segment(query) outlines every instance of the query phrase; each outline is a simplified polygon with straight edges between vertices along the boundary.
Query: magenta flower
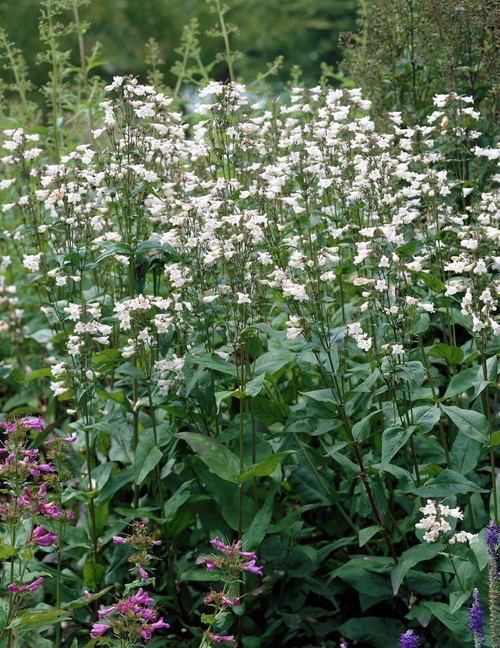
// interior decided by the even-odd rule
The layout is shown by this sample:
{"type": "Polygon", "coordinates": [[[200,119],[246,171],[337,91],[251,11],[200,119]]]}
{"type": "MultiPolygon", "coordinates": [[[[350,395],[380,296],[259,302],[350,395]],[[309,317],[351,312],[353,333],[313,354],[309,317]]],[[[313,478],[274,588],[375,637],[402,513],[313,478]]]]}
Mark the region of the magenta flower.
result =
{"type": "Polygon", "coordinates": [[[98,611],[98,617],[100,621],[104,616],[105,616],[111,613],[116,607],[114,604],[112,607],[98,611]]]}
{"type": "Polygon", "coordinates": [[[90,635],[92,638],[96,638],[100,635],[104,633],[109,627],[109,625],[95,622],[92,625],[92,629],[90,635]]]}
{"type": "Polygon", "coordinates": [[[39,586],[43,583],[44,579],[43,577],[40,577],[25,587],[31,592],[33,592],[37,590],[39,586]]]}
{"type": "Polygon", "coordinates": [[[234,641],[234,635],[228,635],[224,636],[212,634],[209,634],[210,637],[214,643],[218,643],[223,641],[225,642],[234,641]]]}
{"type": "Polygon", "coordinates": [[[116,544],[122,544],[127,542],[127,540],[126,539],[119,536],[113,536],[113,543],[116,544]]]}
{"type": "Polygon", "coordinates": [[[38,419],[28,419],[26,418],[22,420],[22,423],[27,427],[33,430],[37,430],[39,431],[43,430],[45,423],[45,422],[39,415],[38,419]]]}
{"type": "Polygon", "coordinates": [[[143,582],[146,581],[149,577],[148,573],[141,565],[137,564],[136,566],[143,581],[143,582]]]}
{"type": "Polygon", "coordinates": [[[8,423],[6,426],[6,432],[7,434],[11,434],[15,432],[16,430],[16,425],[13,423],[8,423]]]}
{"type": "Polygon", "coordinates": [[[243,566],[246,570],[252,573],[254,573],[261,576],[263,575],[262,568],[264,567],[255,565],[256,560],[255,559],[248,562],[249,563],[244,563],[243,566]]]}
{"type": "Polygon", "coordinates": [[[40,546],[48,547],[49,546],[58,539],[57,536],[53,535],[49,532],[47,532],[43,526],[36,526],[30,538],[30,541],[40,546]]]}
{"type": "Polygon", "coordinates": [[[216,566],[214,562],[207,557],[205,557],[204,559],[208,571],[211,571],[216,568],[216,566]]]}

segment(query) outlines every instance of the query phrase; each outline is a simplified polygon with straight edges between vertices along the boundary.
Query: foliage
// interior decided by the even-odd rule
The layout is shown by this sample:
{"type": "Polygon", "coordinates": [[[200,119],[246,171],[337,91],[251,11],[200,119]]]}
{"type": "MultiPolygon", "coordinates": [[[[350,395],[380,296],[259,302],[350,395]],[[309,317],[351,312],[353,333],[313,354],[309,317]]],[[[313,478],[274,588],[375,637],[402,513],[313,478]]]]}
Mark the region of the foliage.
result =
{"type": "MultiPolygon", "coordinates": [[[[199,27],[193,22],[185,33],[177,84],[170,95],[161,85],[161,49],[149,42],[149,81],[144,85],[133,76],[116,76],[105,88],[88,74],[98,55],[84,56],[71,72],[63,45],[66,29],[79,39],[81,20],[66,28],[64,3],[45,0],[43,17],[45,58],[50,66],[46,117],[28,100],[23,58],[6,39],[18,108],[4,112],[0,185],[2,248],[0,271],[0,393],[3,415],[1,543],[0,647],[206,646],[235,638],[242,648],[337,646],[342,638],[363,646],[469,646],[478,641],[479,622],[469,629],[468,605],[489,600],[496,646],[493,523],[500,517],[497,490],[499,314],[498,148],[490,124],[491,97],[439,92],[420,123],[415,105],[380,116],[360,89],[294,85],[280,96],[210,79],[213,70],[197,64],[199,27]],[[194,80],[201,86],[188,105],[181,99],[183,83],[194,80]]],[[[238,65],[224,8],[217,3],[221,62],[238,65]]]]}

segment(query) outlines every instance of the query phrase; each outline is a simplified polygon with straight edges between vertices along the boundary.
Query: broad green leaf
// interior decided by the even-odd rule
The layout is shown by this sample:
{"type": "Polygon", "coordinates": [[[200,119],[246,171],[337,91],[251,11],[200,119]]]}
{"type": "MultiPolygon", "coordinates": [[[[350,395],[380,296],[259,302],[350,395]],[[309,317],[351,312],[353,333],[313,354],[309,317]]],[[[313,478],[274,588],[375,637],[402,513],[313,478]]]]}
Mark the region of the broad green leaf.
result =
{"type": "Polygon", "coordinates": [[[400,426],[396,426],[385,429],[382,435],[382,465],[386,465],[390,463],[391,460],[397,453],[407,442],[415,430],[415,426],[411,426],[406,429],[400,426]]]}
{"type": "Polygon", "coordinates": [[[440,406],[443,411],[456,425],[460,432],[483,443],[488,443],[488,421],[485,415],[472,410],[468,410],[454,406],[446,406],[441,404],[440,406]]]}
{"type": "Polygon", "coordinates": [[[90,594],[90,596],[86,595],[72,601],[67,604],[63,604],[64,609],[75,609],[89,605],[91,602],[100,598],[109,592],[115,586],[111,585],[98,592],[90,594]]]}
{"type": "Polygon", "coordinates": [[[320,402],[328,402],[332,403],[336,405],[337,401],[335,398],[331,389],[322,389],[318,390],[305,392],[301,392],[302,395],[311,398],[320,402]]]}
{"type": "Polygon", "coordinates": [[[365,416],[362,420],[357,422],[352,428],[352,433],[355,440],[362,442],[369,438],[371,434],[371,421],[373,417],[379,414],[380,410],[378,409],[365,416]]]}
{"type": "Polygon", "coordinates": [[[462,607],[465,602],[471,598],[472,592],[451,592],[450,597],[450,603],[449,610],[450,614],[453,614],[462,607]]]}
{"type": "Polygon", "coordinates": [[[410,389],[415,389],[421,386],[425,378],[425,372],[424,367],[420,361],[410,361],[395,366],[398,373],[398,379],[407,381],[410,389]]]}
{"type": "Polygon", "coordinates": [[[239,475],[239,459],[227,448],[221,444],[215,439],[201,434],[188,432],[181,432],[174,435],[176,437],[186,441],[193,451],[200,457],[210,470],[223,480],[237,484],[239,475]]]}
{"type": "Polygon", "coordinates": [[[449,345],[444,343],[438,343],[432,347],[428,353],[429,356],[436,357],[441,357],[446,359],[449,363],[454,365],[459,364],[463,361],[464,353],[462,349],[458,347],[449,345]]]}
{"type": "Polygon", "coordinates": [[[361,547],[365,545],[372,537],[378,533],[378,531],[382,530],[382,527],[378,525],[373,525],[359,530],[359,546],[361,547]]]}
{"type": "Polygon", "coordinates": [[[460,641],[470,643],[470,631],[468,627],[469,620],[467,611],[463,609],[457,610],[451,615],[448,604],[446,603],[431,601],[426,601],[421,604],[426,607],[436,618],[452,632],[453,637],[460,641]]]}
{"type": "Polygon", "coordinates": [[[268,457],[261,462],[254,465],[242,474],[239,479],[239,483],[242,484],[252,477],[260,477],[270,475],[281,461],[285,455],[296,452],[294,451],[284,451],[286,452],[277,453],[268,457]]]}
{"type": "Polygon", "coordinates": [[[248,382],[245,386],[245,396],[254,397],[258,395],[262,389],[264,385],[265,379],[265,373],[261,373],[248,382]]]}
{"type": "Polygon", "coordinates": [[[391,579],[394,595],[398,593],[400,587],[408,571],[420,563],[434,558],[445,549],[443,543],[423,543],[412,547],[403,553],[400,558],[397,566],[392,570],[391,579]]]}
{"type": "Polygon", "coordinates": [[[51,376],[51,368],[47,367],[49,368],[44,368],[36,370],[30,373],[30,375],[23,381],[25,382],[29,382],[38,378],[42,377],[51,376]]]}
{"type": "Polygon", "coordinates": [[[284,348],[274,349],[265,353],[257,358],[257,359],[253,364],[252,368],[254,376],[264,373],[274,374],[288,364],[295,361],[296,357],[296,354],[284,348]]]}
{"type": "Polygon", "coordinates": [[[19,633],[23,634],[32,630],[48,626],[60,621],[71,619],[65,610],[55,609],[47,609],[43,607],[29,608],[19,611],[16,618],[6,627],[10,629],[19,626],[19,633]]]}
{"type": "Polygon", "coordinates": [[[0,540],[0,560],[5,560],[5,559],[16,555],[16,548],[10,545],[4,543],[3,539],[1,542],[0,540]]]}
{"type": "Polygon", "coordinates": [[[444,292],[446,287],[444,283],[436,277],[430,273],[424,272],[416,272],[417,276],[423,281],[425,285],[435,292],[440,292],[438,293],[444,292]]]}
{"type": "Polygon", "coordinates": [[[190,486],[193,480],[189,480],[182,483],[180,487],[166,500],[164,507],[164,515],[167,520],[173,519],[179,509],[191,496],[190,486]]]}
{"type": "Polygon", "coordinates": [[[227,361],[216,355],[208,354],[208,353],[192,359],[193,364],[199,365],[205,368],[236,377],[237,375],[237,367],[232,363],[227,361]]]}
{"type": "Polygon", "coordinates": [[[411,409],[411,419],[415,427],[418,428],[418,432],[425,433],[430,432],[439,421],[441,414],[439,408],[434,406],[418,406],[411,409]]]}
{"type": "Polygon", "coordinates": [[[395,619],[375,617],[362,617],[360,618],[352,618],[343,624],[338,628],[338,632],[342,635],[354,641],[359,641],[373,648],[386,648],[398,645],[400,635],[405,632],[406,628],[401,621],[395,619]]]}
{"type": "Polygon", "coordinates": [[[155,445],[149,445],[138,443],[136,451],[134,465],[134,470],[136,478],[136,482],[139,486],[162,459],[162,451],[155,445]]]}
{"type": "Polygon", "coordinates": [[[134,478],[134,466],[129,466],[124,470],[116,474],[111,474],[109,479],[99,493],[98,500],[103,500],[103,501],[111,499],[114,494],[119,491],[122,487],[131,482],[134,478]]]}
{"type": "Polygon", "coordinates": [[[472,368],[464,369],[452,377],[445,393],[443,399],[451,398],[466,391],[473,386],[473,384],[477,379],[477,367],[470,367],[472,368]]]}
{"type": "Polygon", "coordinates": [[[41,344],[45,344],[52,341],[54,337],[54,332],[49,329],[40,329],[30,334],[26,335],[27,338],[30,338],[41,344]]]}
{"type": "Polygon", "coordinates": [[[93,590],[97,590],[106,572],[106,569],[103,565],[96,563],[93,557],[89,556],[86,561],[83,570],[83,577],[84,583],[86,587],[93,590]]]}
{"type": "Polygon", "coordinates": [[[424,498],[442,498],[460,494],[464,494],[474,492],[487,492],[472,481],[470,481],[458,473],[449,469],[445,469],[436,477],[430,480],[423,485],[414,489],[412,493],[424,498]]]}
{"type": "Polygon", "coordinates": [[[277,483],[273,483],[270,488],[263,505],[259,506],[257,513],[254,516],[248,529],[243,535],[243,540],[246,550],[253,550],[257,548],[269,531],[270,522],[271,522],[275,496],[279,486],[277,483]]]}

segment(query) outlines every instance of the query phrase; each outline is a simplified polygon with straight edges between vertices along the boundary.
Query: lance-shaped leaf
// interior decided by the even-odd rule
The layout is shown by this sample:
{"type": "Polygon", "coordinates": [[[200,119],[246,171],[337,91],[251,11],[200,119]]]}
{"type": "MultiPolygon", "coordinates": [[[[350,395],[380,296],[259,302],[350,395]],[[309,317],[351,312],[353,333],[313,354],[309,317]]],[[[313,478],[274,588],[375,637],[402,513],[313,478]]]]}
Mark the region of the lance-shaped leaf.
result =
{"type": "Polygon", "coordinates": [[[185,432],[181,432],[173,435],[187,442],[194,452],[200,457],[210,470],[223,480],[237,484],[239,480],[239,459],[227,448],[221,444],[216,439],[197,433],[185,432]]]}

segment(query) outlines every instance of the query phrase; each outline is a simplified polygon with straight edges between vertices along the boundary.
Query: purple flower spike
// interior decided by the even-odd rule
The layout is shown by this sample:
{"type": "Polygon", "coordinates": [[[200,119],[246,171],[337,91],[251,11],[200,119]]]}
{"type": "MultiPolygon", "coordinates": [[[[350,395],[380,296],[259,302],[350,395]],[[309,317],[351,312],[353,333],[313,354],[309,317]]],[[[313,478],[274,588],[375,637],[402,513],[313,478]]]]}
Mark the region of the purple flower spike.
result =
{"type": "Polygon", "coordinates": [[[418,648],[419,643],[419,639],[418,635],[416,635],[414,631],[410,629],[405,633],[400,636],[400,648],[418,648]]]}
{"type": "Polygon", "coordinates": [[[486,542],[489,552],[495,552],[498,544],[498,537],[499,529],[494,521],[490,521],[486,528],[486,542]]]}
{"type": "Polygon", "coordinates": [[[472,605],[469,611],[469,628],[472,632],[475,639],[479,639],[481,644],[485,642],[484,633],[484,613],[477,588],[473,589],[472,605]]]}

